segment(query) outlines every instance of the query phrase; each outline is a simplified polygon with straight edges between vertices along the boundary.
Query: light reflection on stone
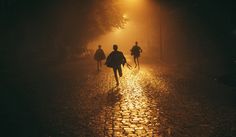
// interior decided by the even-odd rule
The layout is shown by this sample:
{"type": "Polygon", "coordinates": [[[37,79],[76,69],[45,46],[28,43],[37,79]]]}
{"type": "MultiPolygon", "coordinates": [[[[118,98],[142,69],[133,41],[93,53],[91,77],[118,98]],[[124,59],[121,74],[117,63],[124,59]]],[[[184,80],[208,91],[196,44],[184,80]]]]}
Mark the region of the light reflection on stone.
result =
{"type": "Polygon", "coordinates": [[[151,90],[155,90],[155,92],[168,92],[168,87],[164,81],[155,76],[151,69],[147,67],[144,67],[139,70],[134,70],[124,69],[124,77],[120,79],[122,84],[117,88],[113,91],[119,91],[121,98],[115,102],[112,106],[105,107],[101,114],[105,117],[105,123],[102,125],[100,122],[100,126],[103,126],[104,131],[102,136],[109,136],[107,137],[113,136],[117,137],[124,136],[133,136],[158,137],[158,128],[160,124],[159,117],[159,110],[157,107],[157,103],[155,98],[150,97],[151,90]]]}

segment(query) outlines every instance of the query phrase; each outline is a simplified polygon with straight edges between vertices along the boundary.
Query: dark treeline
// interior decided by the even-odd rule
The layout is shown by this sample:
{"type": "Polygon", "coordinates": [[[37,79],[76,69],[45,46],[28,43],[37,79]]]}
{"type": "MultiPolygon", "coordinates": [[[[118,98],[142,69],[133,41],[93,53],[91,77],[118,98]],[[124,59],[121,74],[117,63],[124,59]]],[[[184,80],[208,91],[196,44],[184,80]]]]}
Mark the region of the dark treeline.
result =
{"type": "Polygon", "coordinates": [[[35,1],[27,0],[1,0],[1,55],[5,54],[8,59],[16,59],[22,58],[22,60],[31,58],[33,59],[42,58],[42,56],[56,60],[60,60],[64,58],[69,54],[77,54],[83,52],[87,43],[97,37],[110,31],[114,27],[122,27],[124,22],[120,8],[115,0],[81,0],[77,1],[71,0],[33,0],[35,1]]]}
{"type": "MultiPolygon", "coordinates": [[[[43,128],[45,123],[41,118],[40,114],[34,110],[39,109],[44,105],[47,107],[54,98],[55,94],[58,94],[57,89],[61,89],[60,78],[59,72],[55,80],[51,74],[53,72],[49,70],[50,65],[54,65],[63,62],[68,55],[81,53],[85,48],[87,42],[109,31],[114,27],[122,27],[124,22],[121,11],[115,0],[29,0],[0,0],[0,60],[1,64],[0,71],[1,76],[0,81],[1,100],[0,102],[2,110],[0,115],[2,119],[1,133],[3,136],[16,137],[14,136],[24,137],[28,136],[35,137],[50,136],[40,134],[45,133],[47,128],[43,128]]],[[[54,128],[49,130],[53,132],[54,128]]],[[[65,83],[64,79],[61,83],[65,83]]]]}

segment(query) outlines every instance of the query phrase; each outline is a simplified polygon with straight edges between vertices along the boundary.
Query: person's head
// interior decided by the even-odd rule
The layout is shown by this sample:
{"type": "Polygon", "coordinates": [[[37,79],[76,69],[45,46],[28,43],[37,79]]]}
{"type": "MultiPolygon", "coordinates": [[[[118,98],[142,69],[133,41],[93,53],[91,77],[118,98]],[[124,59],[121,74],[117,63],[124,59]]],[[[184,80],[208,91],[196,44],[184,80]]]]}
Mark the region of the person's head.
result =
{"type": "Polygon", "coordinates": [[[98,45],[98,48],[101,49],[101,45],[98,45]]]}
{"type": "Polygon", "coordinates": [[[138,42],[136,40],[135,45],[138,45],[138,42]]]}
{"type": "Polygon", "coordinates": [[[118,47],[115,43],[113,46],[114,51],[117,51],[118,49],[118,47]]]}

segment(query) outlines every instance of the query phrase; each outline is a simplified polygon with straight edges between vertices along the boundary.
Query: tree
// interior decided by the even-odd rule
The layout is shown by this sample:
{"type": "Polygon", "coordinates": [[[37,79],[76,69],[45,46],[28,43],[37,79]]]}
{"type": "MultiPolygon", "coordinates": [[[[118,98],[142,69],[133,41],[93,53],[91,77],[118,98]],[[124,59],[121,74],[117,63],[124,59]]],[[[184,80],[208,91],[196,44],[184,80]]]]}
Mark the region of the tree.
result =
{"type": "Polygon", "coordinates": [[[76,0],[78,1],[70,0],[37,0],[33,2],[29,0],[25,0],[19,1],[12,0],[11,5],[7,7],[1,9],[8,12],[1,12],[4,13],[4,22],[0,22],[5,25],[4,30],[1,35],[5,35],[5,43],[6,47],[11,47],[10,50],[15,50],[16,52],[25,56],[33,54],[32,51],[37,51],[38,53],[46,55],[46,53],[64,56],[72,51],[77,51],[72,53],[78,53],[82,51],[89,41],[91,41],[100,36],[112,30],[113,27],[119,28],[123,26],[125,22],[123,18],[123,14],[117,0],[76,0]],[[9,40],[14,41],[9,44],[9,40]],[[30,53],[25,55],[25,52],[30,53]]]}

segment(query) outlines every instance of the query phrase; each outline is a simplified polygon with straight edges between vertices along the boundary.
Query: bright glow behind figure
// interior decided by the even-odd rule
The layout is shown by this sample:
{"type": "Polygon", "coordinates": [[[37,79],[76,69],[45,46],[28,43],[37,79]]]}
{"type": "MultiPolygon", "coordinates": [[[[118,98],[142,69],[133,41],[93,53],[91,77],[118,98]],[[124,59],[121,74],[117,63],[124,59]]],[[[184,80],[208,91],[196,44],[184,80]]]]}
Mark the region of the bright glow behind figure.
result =
{"type": "Polygon", "coordinates": [[[139,41],[140,45],[145,49],[145,46],[147,46],[147,33],[151,34],[150,33],[149,30],[156,30],[154,29],[147,29],[147,26],[150,27],[150,24],[147,18],[152,19],[149,9],[150,9],[151,5],[148,0],[120,0],[121,4],[120,4],[124,9],[125,13],[123,15],[123,19],[126,21],[123,27],[124,28],[115,28],[109,33],[100,37],[96,40],[88,44],[89,48],[93,48],[94,49],[96,44],[101,44],[104,46],[104,50],[108,53],[111,49],[111,46],[115,43],[117,43],[122,51],[125,53],[129,53],[132,46],[135,41],[139,41]]]}

